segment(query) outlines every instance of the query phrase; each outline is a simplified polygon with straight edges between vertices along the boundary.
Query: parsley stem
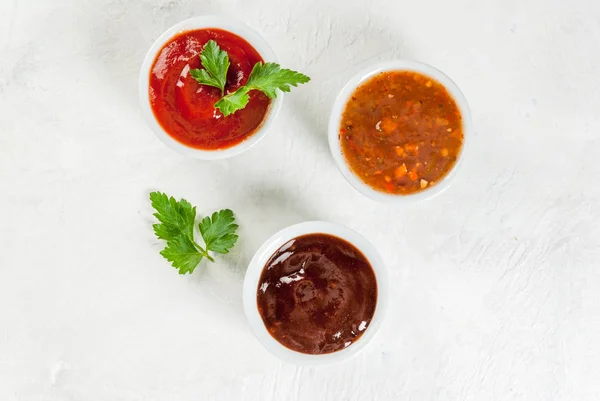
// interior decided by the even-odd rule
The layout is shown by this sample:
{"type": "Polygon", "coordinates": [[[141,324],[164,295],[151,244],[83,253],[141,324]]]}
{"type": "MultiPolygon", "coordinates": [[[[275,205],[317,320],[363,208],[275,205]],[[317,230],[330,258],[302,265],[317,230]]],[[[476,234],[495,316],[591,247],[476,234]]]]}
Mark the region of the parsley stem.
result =
{"type": "Polygon", "coordinates": [[[206,250],[192,239],[190,237],[190,239],[196,248],[199,250],[202,255],[212,262],[216,261],[209,255],[207,250],[206,250]]]}

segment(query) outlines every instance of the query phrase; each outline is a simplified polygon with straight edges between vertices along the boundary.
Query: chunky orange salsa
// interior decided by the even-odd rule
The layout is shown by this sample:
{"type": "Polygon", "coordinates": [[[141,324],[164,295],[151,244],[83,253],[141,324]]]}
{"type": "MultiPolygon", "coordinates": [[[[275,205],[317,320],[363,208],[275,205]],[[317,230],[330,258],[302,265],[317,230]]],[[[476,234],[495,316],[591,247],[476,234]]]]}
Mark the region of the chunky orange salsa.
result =
{"type": "Polygon", "coordinates": [[[463,138],[461,113],[455,101],[443,85],[428,76],[409,71],[388,71],[376,75],[365,82],[354,91],[346,105],[342,117],[339,137],[343,154],[352,171],[366,184],[379,191],[404,195],[424,190],[438,183],[454,166],[462,148],[463,138]]]}

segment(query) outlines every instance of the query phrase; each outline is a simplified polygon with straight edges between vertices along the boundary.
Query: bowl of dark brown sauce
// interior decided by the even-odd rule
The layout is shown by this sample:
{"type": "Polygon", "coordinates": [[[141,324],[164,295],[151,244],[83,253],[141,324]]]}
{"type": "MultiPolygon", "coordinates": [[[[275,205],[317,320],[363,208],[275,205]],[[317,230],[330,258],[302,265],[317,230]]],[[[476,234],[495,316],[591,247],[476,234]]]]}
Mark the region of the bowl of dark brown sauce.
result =
{"type": "Polygon", "coordinates": [[[358,354],[372,339],[380,327],[387,305],[388,289],[385,266],[375,247],[360,234],[344,226],[327,222],[305,222],[285,228],[266,241],[253,257],[245,276],[243,293],[245,314],[254,333],[264,347],[282,360],[295,364],[308,365],[337,362],[358,354]]]}

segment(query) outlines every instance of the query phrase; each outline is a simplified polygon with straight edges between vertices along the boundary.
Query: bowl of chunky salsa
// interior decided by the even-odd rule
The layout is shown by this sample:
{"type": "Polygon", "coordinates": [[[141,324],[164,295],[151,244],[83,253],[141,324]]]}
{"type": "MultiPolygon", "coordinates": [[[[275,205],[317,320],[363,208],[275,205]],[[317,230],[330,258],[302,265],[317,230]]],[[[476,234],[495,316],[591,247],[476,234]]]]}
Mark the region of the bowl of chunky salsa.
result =
{"type": "Polygon", "coordinates": [[[253,332],[265,348],[281,359],[294,364],[317,364],[340,361],[358,354],[375,335],[381,323],[387,305],[388,285],[385,268],[381,258],[371,243],[359,234],[343,226],[326,222],[305,222],[284,229],[273,236],[257,251],[248,268],[244,281],[243,295],[245,312],[253,332]]]}
{"type": "Polygon", "coordinates": [[[271,122],[276,116],[281,104],[281,97],[270,99],[260,91],[252,91],[246,107],[226,117],[214,106],[223,94],[232,93],[246,82],[253,67],[257,62],[276,61],[275,55],[266,41],[256,32],[241,22],[216,16],[200,16],[183,21],[164,32],[154,43],[147,54],[142,66],[139,83],[139,96],[145,118],[156,135],[168,146],[185,155],[203,159],[218,159],[232,156],[246,150],[263,138],[271,122]],[[217,87],[202,85],[193,77],[190,71],[203,68],[200,56],[208,41],[213,41],[228,55],[230,63],[223,92],[217,87]]]}
{"type": "Polygon", "coordinates": [[[376,65],[357,74],[342,90],[335,102],[329,122],[329,141],[331,152],[339,169],[350,184],[362,193],[376,200],[386,202],[400,202],[430,198],[445,189],[454,175],[461,160],[471,128],[470,112],[466,99],[453,81],[437,69],[421,63],[409,61],[391,61],[376,65]]]}

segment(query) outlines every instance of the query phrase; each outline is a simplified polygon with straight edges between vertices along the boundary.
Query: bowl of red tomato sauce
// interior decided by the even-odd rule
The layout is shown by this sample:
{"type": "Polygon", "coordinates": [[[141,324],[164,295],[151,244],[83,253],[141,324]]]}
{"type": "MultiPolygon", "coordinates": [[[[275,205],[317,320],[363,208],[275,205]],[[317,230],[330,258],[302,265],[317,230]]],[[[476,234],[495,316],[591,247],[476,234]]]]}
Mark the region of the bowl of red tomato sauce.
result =
{"type": "Polygon", "coordinates": [[[139,97],[145,119],[158,138],[171,148],[184,155],[207,160],[227,158],[249,149],[263,138],[281,108],[281,97],[270,99],[260,91],[253,91],[246,107],[226,117],[214,105],[224,94],[232,93],[246,82],[256,62],[277,61],[273,51],[263,37],[247,25],[233,19],[216,16],[198,16],[183,21],[173,26],[160,35],[148,51],[142,66],[139,79],[139,97]],[[215,41],[219,47],[227,53],[230,62],[223,94],[219,88],[200,84],[192,77],[191,70],[202,68],[200,55],[209,40],[215,41]]]}
{"type": "Polygon", "coordinates": [[[335,101],[330,117],[328,135],[331,153],[340,172],[355,189],[374,200],[389,203],[403,203],[431,198],[446,189],[454,178],[463,158],[472,129],[471,114],[467,101],[457,85],[445,74],[431,66],[416,61],[396,60],[379,63],[359,72],[343,88],[335,101]]]}

